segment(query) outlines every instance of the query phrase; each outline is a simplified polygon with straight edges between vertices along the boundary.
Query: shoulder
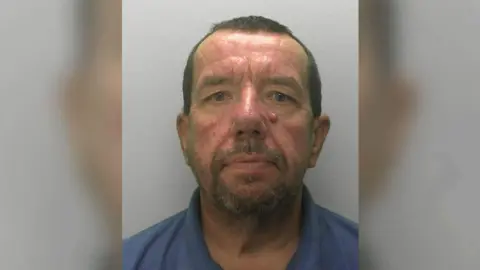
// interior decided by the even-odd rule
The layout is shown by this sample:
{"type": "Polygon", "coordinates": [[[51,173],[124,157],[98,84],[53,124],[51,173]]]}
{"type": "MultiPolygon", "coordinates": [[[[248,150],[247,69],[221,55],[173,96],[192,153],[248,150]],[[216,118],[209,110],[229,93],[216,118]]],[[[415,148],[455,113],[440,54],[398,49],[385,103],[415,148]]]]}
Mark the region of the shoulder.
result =
{"type": "Polygon", "coordinates": [[[326,222],[329,229],[332,230],[340,236],[344,237],[349,238],[356,241],[358,240],[358,224],[355,222],[342,216],[327,209],[319,206],[317,206],[317,210],[326,222]]]}
{"type": "Polygon", "coordinates": [[[338,214],[317,205],[317,213],[319,213],[319,217],[324,220],[326,236],[329,240],[328,241],[339,255],[343,257],[343,261],[350,265],[347,269],[358,269],[358,256],[359,250],[358,243],[358,224],[338,214]]]}
{"type": "Polygon", "coordinates": [[[156,253],[160,256],[166,252],[171,242],[177,235],[180,229],[183,227],[186,211],[182,211],[134,235],[123,240],[122,255],[122,259],[123,269],[127,270],[131,270],[135,269],[137,264],[139,264],[148,252],[149,250],[154,249],[156,253]]]}

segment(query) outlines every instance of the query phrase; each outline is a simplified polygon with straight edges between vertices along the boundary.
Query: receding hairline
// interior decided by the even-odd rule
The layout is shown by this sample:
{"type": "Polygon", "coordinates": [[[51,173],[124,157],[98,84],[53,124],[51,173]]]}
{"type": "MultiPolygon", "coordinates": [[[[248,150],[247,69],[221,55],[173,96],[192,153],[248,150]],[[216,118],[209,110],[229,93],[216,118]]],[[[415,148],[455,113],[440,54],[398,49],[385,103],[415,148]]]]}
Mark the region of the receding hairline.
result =
{"type": "Polygon", "coordinates": [[[280,33],[264,31],[260,30],[261,31],[253,31],[229,29],[221,29],[210,33],[200,40],[194,51],[194,60],[196,57],[198,52],[201,48],[205,46],[206,42],[211,41],[215,36],[223,34],[233,35],[258,36],[270,36],[278,38],[285,38],[293,42],[298,48],[301,53],[304,57],[308,58],[307,52],[304,47],[300,42],[290,35],[286,33],[280,33]]]}
{"type": "Polygon", "coordinates": [[[196,63],[198,59],[198,54],[201,49],[207,44],[212,44],[207,42],[212,40],[215,36],[223,34],[228,34],[232,35],[237,34],[249,36],[249,35],[253,36],[257,35],[264,36],[270,36],[280,38],[285,38],[291,42],[297,47],[295,53],[302,57],[302,61],[304,65],[303,69],[302,79],[307,86],[308,74],[309,60],[308,54],[305,47],[295,38],[291,35],[287,33],[279,33],[260,30],[256,31],[243,30],[231,29],[221,29],[210,33],[203,37],[197,44],[193,52],[192,62],[193,74],[193,79],[197,73],[196,67],[196,63]]]}

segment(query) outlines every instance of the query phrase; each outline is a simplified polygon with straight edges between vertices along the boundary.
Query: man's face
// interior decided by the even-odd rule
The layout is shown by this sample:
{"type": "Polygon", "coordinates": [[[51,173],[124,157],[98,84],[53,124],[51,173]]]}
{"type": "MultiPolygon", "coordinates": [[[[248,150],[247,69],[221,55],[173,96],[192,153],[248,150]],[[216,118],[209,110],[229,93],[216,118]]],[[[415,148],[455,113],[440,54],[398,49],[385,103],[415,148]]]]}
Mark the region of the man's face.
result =
{"type": "Polygon", "coordinates": [[[296,41],[285,35],[258,33],[253,34],[225,31],[219,31],[207,38],[198,48],[195,59],[190,111],[189,115],[180,115],[178,119],[178,130],[183,151],[202,189],[217,205],[237,214],[271,210],[301,190],[303,176],[307,168],[315,166],[317,158],[329,128],[329,119],[325,116],[313,118],[307,82],[307,57],[303,49],[296,41]]]}

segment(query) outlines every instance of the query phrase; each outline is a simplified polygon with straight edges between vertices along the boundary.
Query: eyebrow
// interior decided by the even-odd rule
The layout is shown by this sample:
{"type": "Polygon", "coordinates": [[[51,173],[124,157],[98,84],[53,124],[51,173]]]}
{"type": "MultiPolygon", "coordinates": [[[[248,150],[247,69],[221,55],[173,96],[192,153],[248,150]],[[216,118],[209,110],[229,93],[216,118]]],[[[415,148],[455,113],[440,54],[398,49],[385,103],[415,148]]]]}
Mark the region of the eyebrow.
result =
{"type": "Polygon", "coordinates": [[[222,76],[213,75],[211,76],[206,76],[202,78],[201,79],[198,85],[198,89],[202,89],[206,87],[213,86],[223,85],[229,83],[230,83],[234,80],[233,79],[228,77],[222,76]]]}
{"type": "Polygon", "coordinates": [[[273,76],[275,77],[270,77],[265,79],[265,83],[267,84],[285,86],[291,88],[294,90],[299,91],[301,91],[303,88],[299,82],[293,77],[283,76],[273,76]]]}
{"type": "MultiPolygon", "coordinates": [[[[265,84],[282,86],[290,88],[300,93],[303,88],[299,82],[293,77],[287,76],[274,76],[272,77],[268,77],[263,80],[265,84]]],[[[212,75],[210,76],[206,76],[201,79],[198,85],[198,89],[200,90],[204,88],[209,87],[223,85],[228,84],[233,82],[233,78],[224,76],[212,75]]]]}

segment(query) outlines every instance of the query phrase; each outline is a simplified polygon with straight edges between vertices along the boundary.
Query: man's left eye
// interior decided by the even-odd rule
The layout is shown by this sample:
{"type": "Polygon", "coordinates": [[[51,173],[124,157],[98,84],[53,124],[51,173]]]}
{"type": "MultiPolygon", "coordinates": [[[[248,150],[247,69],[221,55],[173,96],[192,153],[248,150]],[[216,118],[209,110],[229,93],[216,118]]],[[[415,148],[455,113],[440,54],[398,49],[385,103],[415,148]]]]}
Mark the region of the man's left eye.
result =
{"type": "Polygon", "coordinates": [[[291,97],[285,94],[278,92],[274,92],[272,95],[272,99],[277,102],[282,102],[291,101],[292,99],[291,97]]]}

